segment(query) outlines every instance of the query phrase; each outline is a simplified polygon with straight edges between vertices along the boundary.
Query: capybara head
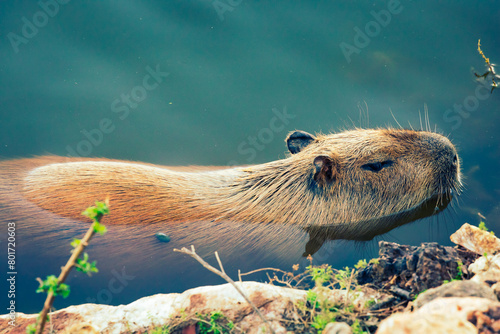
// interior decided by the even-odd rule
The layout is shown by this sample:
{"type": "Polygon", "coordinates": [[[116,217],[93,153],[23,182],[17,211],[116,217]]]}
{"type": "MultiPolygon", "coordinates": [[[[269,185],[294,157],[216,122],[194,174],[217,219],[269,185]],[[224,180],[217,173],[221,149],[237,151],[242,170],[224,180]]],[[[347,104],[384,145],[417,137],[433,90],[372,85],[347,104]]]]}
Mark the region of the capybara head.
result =
{"type": "Polygon", "coordinates": [[[335,134],[314,136],[306,132],[298,131],[289,134],[286,140],[289,151],[297,161],[305,163],[304,168],[309,169],[308,190],[314,197],[320,198],[316,209],[328,214],[331,224],[345,224],[344,231],[354,228],[359,237],[366,233],[368,239],[393,228],[390,224],[398,224],[388,219],[384,222],[378,222],[378,226],[370,226],[373,221],[414,210],[433,198],[436,206],[449,201],[453,192],[459,190],[461,186],[460,165],[456,149],[447,138],[436,133],[422,131],[387,129],[356,129],[335,134]]]}

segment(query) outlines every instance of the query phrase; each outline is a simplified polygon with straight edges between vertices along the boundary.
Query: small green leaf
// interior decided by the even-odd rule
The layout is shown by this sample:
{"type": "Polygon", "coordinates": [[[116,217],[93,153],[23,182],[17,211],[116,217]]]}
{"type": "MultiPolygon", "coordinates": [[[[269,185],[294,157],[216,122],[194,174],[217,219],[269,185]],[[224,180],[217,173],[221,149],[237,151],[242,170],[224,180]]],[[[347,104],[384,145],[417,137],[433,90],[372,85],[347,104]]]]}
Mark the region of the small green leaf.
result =
{"type": "Polygon", "coordinates": [[[107,228],[102,224],[96,221],[92,224],[94,224],[94,231],[99,234],[102,235],[106,233],[107,232],[107,228]]]}
{"type": "Polygon", "coordinates": [[[311,290],[308,290],[306,296],[307,301],[310,303],[312,308],[314,309],[318,307],[319,307],[318,297],[317,293],[311,290]]]}
{"type": "Polygon", "coordinates": [[[95,206],[88,207],[85,211],[82,212],[82,216],[83,215],[95,221],[97,217],[104,215],[109,213],[109,209],[106,203],[97,201],[95,206]]]}
{"type": "Polygon", "coordinates": [[[483,231],[488,231],[488,227],[487,229],[486,225],[484,221],[481,221],[478,226],[479,229],[483,231]]]}
{"type": "Polygon", "coordinates": [[[368,266],[368,264],[366,260],[367,259],[360,259],[357,264],[354,265],[356,269],[358,269],[359,270],[364,268],[368,266]]]}
{"type": "Polygon", "coordinates": [[[55,296],[60,295],[64,298],[66,298],[68,297],[70,293],[70,289],[68,285],[63,283],[61,284],[60,284],[58,288],[56,293],[54,293],[55,296]]]}
{"type": "Polygon", "coordinates": [[[97,214],[95,209],[96,208],[92,206],[90,207],[89,207],[85,210],[82,212],[82,216],[83,215],[93,220],[94,220],[97,214]]]}
{"type": "Polygon", "coordinates": [[[90,277],[92,273],[97,273],[98,271],[97,267],[96,266],[96,261],[94,261],[90,263],[88,261],[88,253],[85,252],[83,255],[83,258],[78,258],[76,261],[76,270],[87,274],[88,274],[90,277]]]}
{"type": "Polygon", "coordinates": [[[102,202],[100,202],[96,201],[95,206],[96,204],[96,209],[97,213],[104,215],[109,213],[109,209],[106,203],[102,202]]]}
{"type": "Polygon", "coordinates": [[[34,334],[36,333],[36,329],[37,325],[38,324],[34,323],[29,325],[26,327],[26,333],[29,334],[34,334]]]}
{"type": "Polygon", "coordinates": [[[79,239],[75,238],[71,243],[71,245],[74,249],[75,248],[79,246],[81,242],[81,239],[79,239]]]}
{"type": "Polygon", "coordinates": [[[45,292],[48,293],[52,292],[54,296],[62,295],[65,299],[69,294],[70,290],[68,285],[63,283],[59,284],[58,283],[58,278],[53,275],[49,275],[51,276],[47,276],[46,280],[42,281],[40,285],[36,291],[37,293],[41,293],[45,292]]]}

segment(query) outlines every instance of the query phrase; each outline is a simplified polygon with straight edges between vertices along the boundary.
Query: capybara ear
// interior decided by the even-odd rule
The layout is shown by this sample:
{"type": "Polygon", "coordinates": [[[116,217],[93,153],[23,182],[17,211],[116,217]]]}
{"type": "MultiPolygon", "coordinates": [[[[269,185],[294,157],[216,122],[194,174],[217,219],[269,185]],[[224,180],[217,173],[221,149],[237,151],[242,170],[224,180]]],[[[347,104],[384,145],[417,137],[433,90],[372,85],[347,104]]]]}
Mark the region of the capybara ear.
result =
{"type": "Polygon", "coordinates": [[[287,146],[289,150],[292,154],[295,154],[299,152],[317,138],[314,137],[314,136],[304,131],[294,131],[287,136],[286,140],[287,146]]]}
{"type": "Polygon", "coordinates": [[[330,183],[336,179],[337,167],[334,161],[330,156],[320,155],[315,158],[313,162],[315,170],[314,176],[314,180],[320,185],[325,185],[330,183]]]}

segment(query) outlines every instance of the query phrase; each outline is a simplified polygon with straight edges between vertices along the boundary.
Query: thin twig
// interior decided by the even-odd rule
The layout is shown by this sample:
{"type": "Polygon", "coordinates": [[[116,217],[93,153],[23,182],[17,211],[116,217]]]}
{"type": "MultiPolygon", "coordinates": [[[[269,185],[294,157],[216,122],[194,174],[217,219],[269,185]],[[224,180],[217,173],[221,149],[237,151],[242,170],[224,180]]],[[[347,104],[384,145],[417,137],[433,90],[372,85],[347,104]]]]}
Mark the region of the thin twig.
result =
{"type": "Polygon", "coordinates": [[[349,294],[352,282],[353,276],[355,271],[353,267],[351,273],[348,284],[346,288],[346,304],[350,303],[349,302],[349,294]]]}
{"type": "Polygon", "coordinates": [[[249,275],[257,272],[264,271],[269,271],[269,270],[281,272],[285,274],[287,274],[289,273],[283,270],[269,267],[267,268],[263,268],[257,269],[246,273],[242,273],[239,275],[244,276],[249,275]]]}
{"type": "Polygon", "coordinates": [[[254,304],[230,277],[225,273],[219,258],[217,252],[215,252],[216,257],[219,264],[222,270],[218,270],[209,264],[205,261],[197,254],[196,255],[195,249],[193,245],[191,245],[191,251],[184,247],[181,249],[174,249],[175,252],[185,253],[185,254],[189,255],[199,262],[205,268],[221,277],[233,286],[238,292],[247,302],[251,306],[261,319],[267,326],[272,333],[276,333],[275,332],[269,323],[260,311],[254,304]]]}
{"type": "MultiPolygon", "coordinates": [[[[301,279],[296,282],[295,285],[297,287],[299,287],[299,284],[303,282],[302,281],[306,280],[307,278],[308,277],[304,275],[301,279]]],[[[298,275],[297,277],[299,277],[298,275]]]]}
{"type": "MultiPolygon", "coordinates": [[[[67,262],[65,266],[61,268],[61,272],[57,280],[58,285],[62,284],[68,276],[73,266],[75,266],[77,260],[87,245],[89,241],[95,233],[94,227],[95,223],[92,223],[90,227],[87,231],[84,237],[78,245],[74,250],[70,258],[67,262]]],[[[39,319],[36,330],[36,334],[40,334],[42,333],[47,319],[47,315],[52,307],[55,297],[53,292],[49,292],[45,301],[44,306],[40,314],[39,319]]],[[[102,215],[96,218],[98,222],[102,215]]]]}
{"type": "MultiPolygon", "coordinates": [[[[215,251],[215,256],[216,258],[222,273],[225,274],[226,274],[220,259],[217,251],[215,251]]],[[[193,250],[194,252],[194,247],[193,250]]]]}

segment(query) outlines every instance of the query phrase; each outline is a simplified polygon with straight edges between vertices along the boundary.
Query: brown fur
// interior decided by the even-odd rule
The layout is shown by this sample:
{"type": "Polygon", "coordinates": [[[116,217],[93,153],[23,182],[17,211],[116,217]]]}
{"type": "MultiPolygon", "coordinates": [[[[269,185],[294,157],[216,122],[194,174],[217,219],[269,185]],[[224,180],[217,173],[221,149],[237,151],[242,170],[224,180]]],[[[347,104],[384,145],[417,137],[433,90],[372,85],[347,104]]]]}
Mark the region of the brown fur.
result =
{"type": "Polygon", "coordinates": [[[254,166],[230,168],[188,168],[162,167],[149,164],[101,159],[64,158],[51,156],[0,162],[0,214],[5,215],[6,208],[10,208],[9,215],[15,219],[16,211],[33,205],[56,215],[76,220],[82,220],[81,211],[98,200],[110,199],[112,214],[107,223],[126,224],[139,224],[163,223],[171,226],[188,221],[235,221],[247,223],[271,223],[277,225],[294,225],[302,228],[335,226],[336,238],[363,240],[388,231],[401,223],[381,218],[414,209],[434,196],[441,198],[460,188],[460,170],[455,148],[447,138],[431,132],[388,129],[357,129],[335,134],[314,136],[301,132],[292,133],[287,139],[292,155],[285,159],[254,166]],[[393,162],[379,171],[367,170],[366,165],[385,161],[393,162]],[[379,219],[378,223],[366,223],[375,219],[379,219]]]}

